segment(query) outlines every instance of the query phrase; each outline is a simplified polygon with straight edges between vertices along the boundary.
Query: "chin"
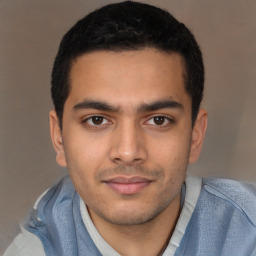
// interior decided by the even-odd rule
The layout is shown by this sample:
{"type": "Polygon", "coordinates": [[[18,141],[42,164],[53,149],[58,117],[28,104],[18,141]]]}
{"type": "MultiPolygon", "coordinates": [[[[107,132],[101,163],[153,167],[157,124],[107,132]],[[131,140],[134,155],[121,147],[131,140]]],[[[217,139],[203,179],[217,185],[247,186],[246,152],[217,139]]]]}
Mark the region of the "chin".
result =
{"type": "Polygon", "coordinates": [[[124,209],[119,210],[115,210],[113,211],[113,208],[111,209],[113,212],[106,215],[101,217],[105,219],[106,221],[115,225],[130,225],[128,226],[135,225],[141,225],[149,222],[153,220],[163,212],[168,205],[158,205],[153,208],[151,207],[150,209],[146,207],[141,206],[133,207],[128,207],[128,206],[124,209]]]}

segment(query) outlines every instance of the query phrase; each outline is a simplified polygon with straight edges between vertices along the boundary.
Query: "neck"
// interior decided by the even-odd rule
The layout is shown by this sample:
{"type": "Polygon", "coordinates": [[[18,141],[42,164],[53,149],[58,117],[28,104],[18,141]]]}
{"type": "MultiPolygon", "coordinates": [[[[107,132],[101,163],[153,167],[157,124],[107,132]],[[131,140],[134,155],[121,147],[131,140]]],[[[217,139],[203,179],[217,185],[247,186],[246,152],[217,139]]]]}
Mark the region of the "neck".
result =
{"type": "Polygon", "coordinates": [[[113,248],[122,256],[133,256],[146,255],[150,256],[161,255],[165,249],[175,228],[180,212],[180,202],[181,194],[179,194],[167,207],[165,210],[152,220],[146,223],[138,225],[117,225],[110,223],[103,219],[98,217],[96,214],[89,209],[90,214],[93,222],[99,232],[106,242],[113,248]]]}

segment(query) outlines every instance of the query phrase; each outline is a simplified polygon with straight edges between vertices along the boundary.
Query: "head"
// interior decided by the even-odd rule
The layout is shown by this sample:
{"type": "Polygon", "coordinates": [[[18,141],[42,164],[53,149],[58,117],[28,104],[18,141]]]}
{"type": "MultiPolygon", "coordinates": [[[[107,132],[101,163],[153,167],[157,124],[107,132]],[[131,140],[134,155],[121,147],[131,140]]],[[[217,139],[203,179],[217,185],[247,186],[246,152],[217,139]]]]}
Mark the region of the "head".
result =
{"type": "Polygon", "coordinates": [[[76,23],[66,34],[63,38],[56,57],[52,74],[52,97],[57,115],[61,126],[64,105],[70,91],[70,71],[75,60],[84,54],[92,52],[105,50],[119,52],[117,51],[140,50],[149,47],[154,48],[167,53],[178,53],[183,57],[185,69],[185,86],[186,92],[190,95],[192,102],[192,125],[197,116],[203,94],[204,84],[204,69],[201,51],[193,35],[183,24],[178,21],[170,14],[162,9],[145,4],[127,1],[120,3],[108,5],[91,13],[76,23]]]}
{"type": "Polygon", "coordinates": [[[54,65],[52,76],[52,94],[55,110],[50,113],[51,134],[54,147],[57,153],[57,163],[62,166],[67,166],[72,180],[78,192],[87,205],[94,221],[105,221],[109,223],[121,225],[135,225],[146,223],[162,215],[167,211],[172,214],[179,210],[179,199],[181,187],[184,181],[188,163],[195,162],[200,153],[206,126],[206,111],[199,110],[203,89],[204,71],[201,53],[193,36],[186,27],[165,11],[145,4],[127,1],[106,6],[90,14],[76,24],[63,38],[54,65]]]}

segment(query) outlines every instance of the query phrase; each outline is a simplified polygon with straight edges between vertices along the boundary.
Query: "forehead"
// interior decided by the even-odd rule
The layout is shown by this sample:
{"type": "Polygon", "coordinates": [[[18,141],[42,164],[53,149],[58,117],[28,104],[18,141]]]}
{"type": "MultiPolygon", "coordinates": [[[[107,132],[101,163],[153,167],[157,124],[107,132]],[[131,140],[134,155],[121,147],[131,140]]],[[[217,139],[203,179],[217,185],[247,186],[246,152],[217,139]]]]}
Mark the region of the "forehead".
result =
{"type": "Polygon", "coordinates": [[[183,57],[176,53],[167,53],[151,48],[141,50],[116,52],[110,51],[98,51],[85,54],[76,59],[72,66],[70,74],[70,93],[67,100],[76,103],[86,98],[108,102],[114,105],[137,104],[152,102],[164,97],[173,98],[177,101],[190,100],[185,88],[185,67],[183,57]]]}

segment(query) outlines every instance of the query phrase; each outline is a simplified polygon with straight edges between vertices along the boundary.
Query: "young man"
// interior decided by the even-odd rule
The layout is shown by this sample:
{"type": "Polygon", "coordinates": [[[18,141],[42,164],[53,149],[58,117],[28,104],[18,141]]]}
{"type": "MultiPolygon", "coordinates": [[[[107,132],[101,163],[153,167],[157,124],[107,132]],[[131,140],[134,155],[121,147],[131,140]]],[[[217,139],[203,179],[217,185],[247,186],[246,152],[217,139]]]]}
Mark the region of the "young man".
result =
{"type": "Polygon", "coordinates": [[[62,255],[66,256],[83,255],[190,255],[204,256],[221,255],[256,255],[256,219],[255,186],[226,180],[204,179],[186,176],[187,165],[197,160],[201,150],[207,122],[207,112],[199,107],[203,92],[204,70],[201,52],[191,32],[167,12],[149,5],[129,1],[102,7],[78,22],[63,38],[55,62],[52,74],[52,96],[55,108],[50,114],[50,128],[52,140],[57,155],[56,160],[59,165],[68,167],[69,175],[47,191],[39,198],[23,230],[4,255],[62,255]]]}

